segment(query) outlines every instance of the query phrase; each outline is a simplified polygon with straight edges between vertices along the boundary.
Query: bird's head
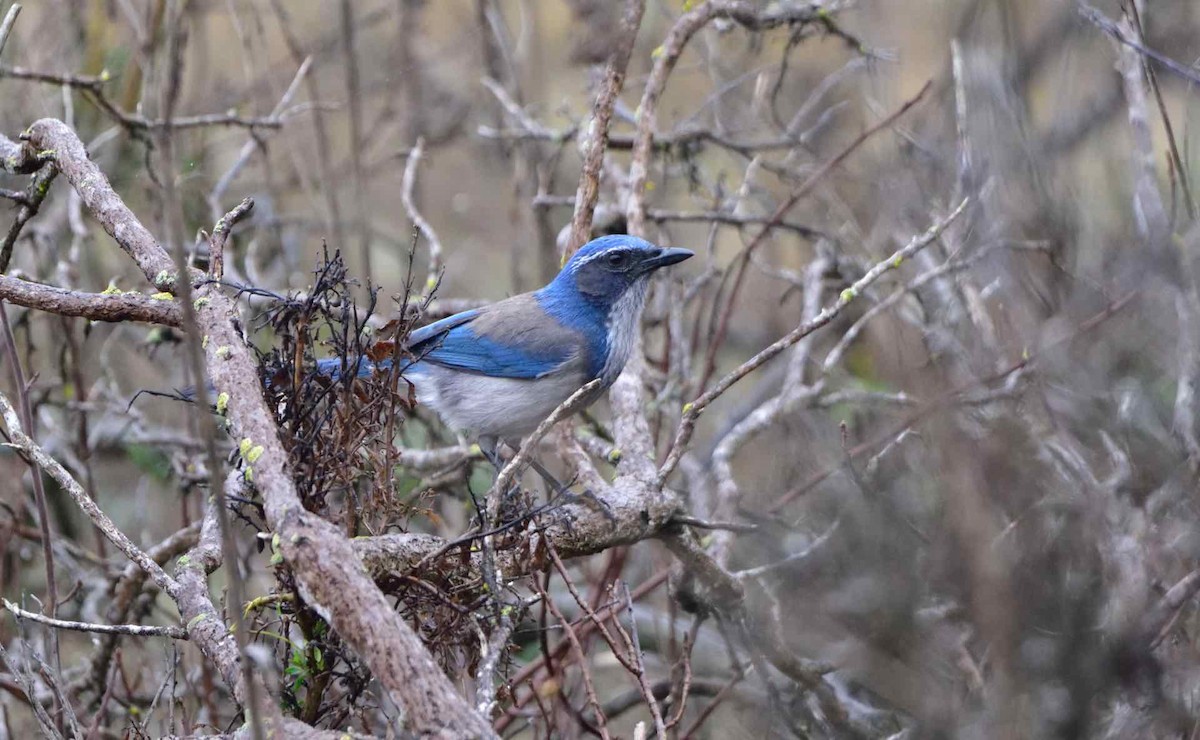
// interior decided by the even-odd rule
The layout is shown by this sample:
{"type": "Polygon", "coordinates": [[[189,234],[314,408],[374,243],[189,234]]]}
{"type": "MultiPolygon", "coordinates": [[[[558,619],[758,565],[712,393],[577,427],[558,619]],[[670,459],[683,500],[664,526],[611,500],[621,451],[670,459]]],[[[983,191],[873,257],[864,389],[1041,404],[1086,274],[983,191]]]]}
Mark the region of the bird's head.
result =
{"type": "Polygon", "coordinates": [[[594,239],[579,249],[565,265],[549,288],[572,289],[591,302],[611,306],[615,304],[632,288],[643,288],[649,276],[659,269],[686,260],[694,255],[690,250],[674,248],[662,248],[636,237],[625,235],[611,235],[594,239]]]}

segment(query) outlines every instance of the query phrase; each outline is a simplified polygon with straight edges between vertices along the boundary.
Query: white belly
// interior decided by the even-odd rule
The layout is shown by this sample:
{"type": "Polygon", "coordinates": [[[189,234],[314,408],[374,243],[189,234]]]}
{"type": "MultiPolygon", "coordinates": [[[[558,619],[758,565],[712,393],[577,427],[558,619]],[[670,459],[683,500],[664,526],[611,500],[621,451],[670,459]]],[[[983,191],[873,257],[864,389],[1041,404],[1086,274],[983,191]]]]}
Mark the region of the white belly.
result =
{"type": "Polygon", "coordinates": [[[585,383],[582,373],[570,373],[530,380],[501,378],[465,373],[430,364],[414,367],[405,376],[415,384],[419,403],[433,409],[449,427],[474,437],[496,437],[515,444],[530,433],[564,401],[585,383]]]}

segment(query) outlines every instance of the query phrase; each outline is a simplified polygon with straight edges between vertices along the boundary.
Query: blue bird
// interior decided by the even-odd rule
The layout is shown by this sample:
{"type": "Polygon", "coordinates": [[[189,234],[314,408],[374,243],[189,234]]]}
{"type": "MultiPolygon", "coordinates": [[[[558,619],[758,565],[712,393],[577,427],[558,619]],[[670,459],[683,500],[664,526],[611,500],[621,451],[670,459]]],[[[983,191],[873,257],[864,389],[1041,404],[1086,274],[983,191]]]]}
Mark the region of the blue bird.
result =
{"type": "MultiPolygon", "coordinates": [[[[401,371],[415,386],[418,402],[433,409],[449,427],[477,440],[486,457],[499,468],[498,443],[503,442],[513,449],[575,391],[596,378],[603,382],[587,403],[594,402],[620,375],[635,343],[650,276],[659,269],[693,257],[690,250],[658,247],[642,239],[623,234],[596,238],[575,253],[552,282],[540,289],[448,317],[412,332],[406,346],[413,359],[401,371]]],[[[343,365],[338,357],[318,361],[320,372],[337,376],[343,365]]],[[[358,376],[371,374],[376,366],[363,360],[358,363],[358,376]]]]}

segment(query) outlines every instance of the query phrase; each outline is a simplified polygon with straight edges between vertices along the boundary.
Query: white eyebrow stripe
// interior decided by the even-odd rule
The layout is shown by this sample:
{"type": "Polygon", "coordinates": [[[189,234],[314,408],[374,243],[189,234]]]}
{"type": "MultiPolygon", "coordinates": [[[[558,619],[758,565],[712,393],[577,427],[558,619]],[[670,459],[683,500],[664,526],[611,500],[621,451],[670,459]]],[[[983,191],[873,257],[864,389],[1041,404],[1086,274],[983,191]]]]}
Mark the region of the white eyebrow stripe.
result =
{"type": "Polygon", "coordinates": [[[598,258],[603,256],[609,253],[610,249],[607,249],[597,253],[586,257],[574,264],[572,268],[573,273],[583,266],[598,258]]]}
{"type": "Polygon", "coordinates": [[[643,251],[641,248],[622,245],[615,245],[589,256],[585,257],[572,266],[572,272],[576,271],[585,265],[599,258],[609,254],[615,251],[627,251],[633,253],[643,251]]]}

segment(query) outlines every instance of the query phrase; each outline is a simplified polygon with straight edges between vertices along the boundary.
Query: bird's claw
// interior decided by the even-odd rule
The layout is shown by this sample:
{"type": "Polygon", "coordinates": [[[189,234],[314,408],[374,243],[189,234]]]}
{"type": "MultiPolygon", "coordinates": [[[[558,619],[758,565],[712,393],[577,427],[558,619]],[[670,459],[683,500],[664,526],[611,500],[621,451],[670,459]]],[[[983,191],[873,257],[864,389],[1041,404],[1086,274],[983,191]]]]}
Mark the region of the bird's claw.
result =
{"type": "Polygon", "coordinates": [[[584,488],[581,492],[577,493],[571,491],[564,486],[559,493],[565,501],[581,503],[586,506],[601,513],[614,527],[618,521],[610,506],[603,499],[598,496],[589,488],[584,488]]]}

